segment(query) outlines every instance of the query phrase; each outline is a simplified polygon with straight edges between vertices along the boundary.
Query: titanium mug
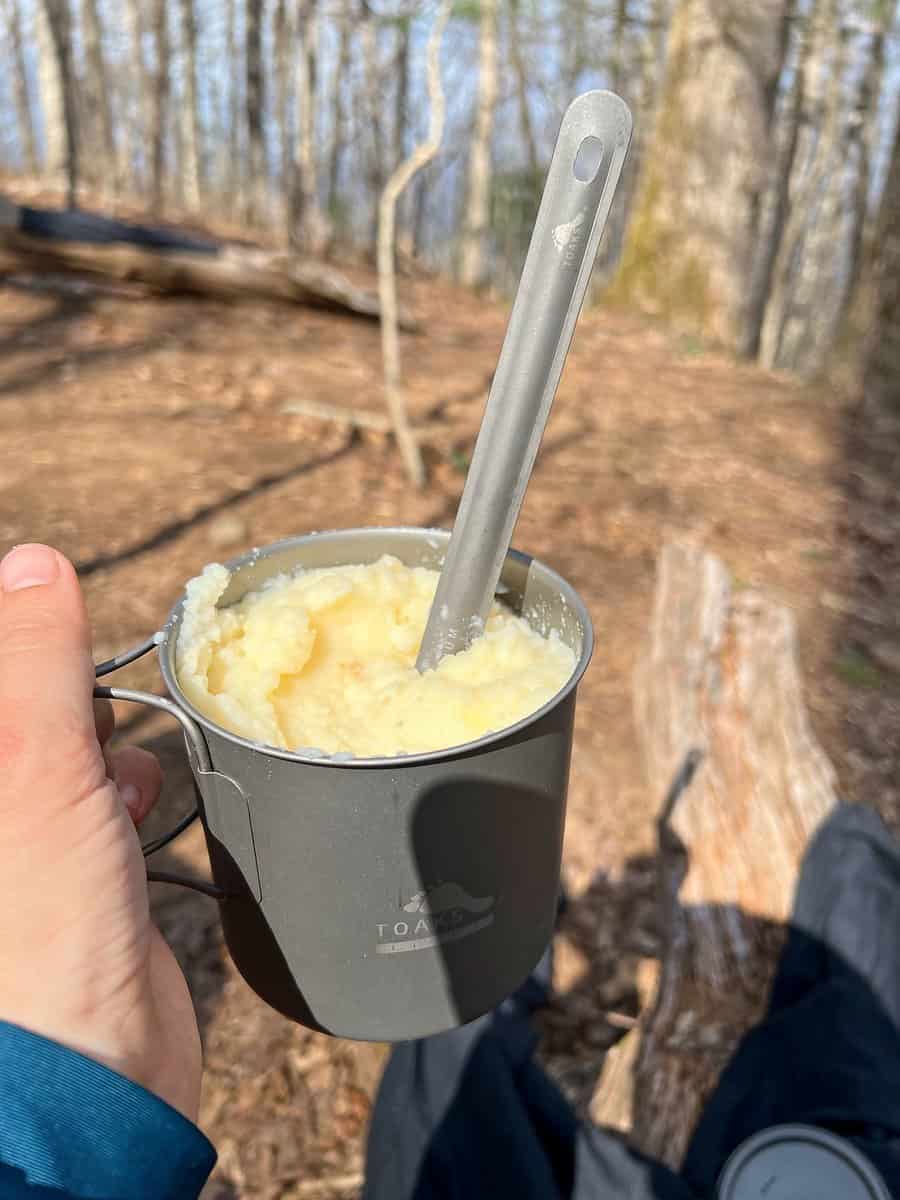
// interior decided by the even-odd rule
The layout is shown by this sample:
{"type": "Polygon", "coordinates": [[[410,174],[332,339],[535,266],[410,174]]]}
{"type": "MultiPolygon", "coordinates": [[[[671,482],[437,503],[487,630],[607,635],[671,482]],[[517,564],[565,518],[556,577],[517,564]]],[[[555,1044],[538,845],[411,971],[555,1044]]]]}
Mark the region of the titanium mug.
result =
{"type": "MultiPolygon", "coordinates": [[[[494,1008],[526,979],[552,936],[559,891],[562,843],[577,686],[591,658],[591,622],[581,598],[565,580],[537,560],[510,550],[497,594],[542,633],[554,628],[576,654],[577,668],[562,689],[538,711],[509,727],[452,749],[383,758],[318,757],[253,743],[214,724],[188,701],[176,681],[175,654],[184,600],[175,605],[161,634],[96,668],[102,676],[158,647],[161,672],[171,699],[117,688],[97,687],[96,696],[141,702],[166,711],[182,723],[198,806],[168,834],[143,847],[148,856],[179,835],[199,814],[206,836],[213,886],[149,872],[149,879],[186,883],[217,897],[228,950],[244,979],[268,1005],[310,1028],[346,1038],[377,1041],[407,1040],[454,1028],[494,1008]]],[[[365,528],[312,534],[276,543],[228,563],[233,576],[220,604],[233,603],[274,575],[304,568],[370,563],[387,553],[410,565],[439,569],[450,536],[446,531],[409,528],[365,528]]]]}

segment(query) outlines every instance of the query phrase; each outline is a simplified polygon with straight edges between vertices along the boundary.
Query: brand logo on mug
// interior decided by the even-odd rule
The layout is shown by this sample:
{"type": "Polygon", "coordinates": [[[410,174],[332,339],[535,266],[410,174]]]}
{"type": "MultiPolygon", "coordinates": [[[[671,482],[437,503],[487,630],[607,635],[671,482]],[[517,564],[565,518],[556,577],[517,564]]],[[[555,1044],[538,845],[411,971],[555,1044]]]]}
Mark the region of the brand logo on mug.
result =
{"type": "Polygon", "coordinates": [[[493,921],[494,897],[472,897],[457,883],[442,883],[418,892],[400,905],[403,918],[376,924],[378,939],[375,951],[379,954],[390,954],[431,948],[444,943],[459,940],[489,926],[493,921]]]}

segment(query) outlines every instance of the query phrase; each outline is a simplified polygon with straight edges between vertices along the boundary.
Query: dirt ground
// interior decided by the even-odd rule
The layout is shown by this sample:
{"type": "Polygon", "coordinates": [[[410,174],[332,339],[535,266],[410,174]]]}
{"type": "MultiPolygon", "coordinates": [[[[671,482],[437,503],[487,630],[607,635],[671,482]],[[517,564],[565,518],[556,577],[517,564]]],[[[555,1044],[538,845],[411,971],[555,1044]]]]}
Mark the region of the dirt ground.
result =
{"type": "MultiPolygon", "coordinates": [[[[634,316],[599,310],[582,319],[515,541],[570,578],[588,602],[597,629],[597,650],[580,695],[564,871],[587,964],[579,979],[561,954],[561,993],[544,1039],[544,1059],[583,1112],[588,1110],[607,1048],[622,1032],[610,1013],[636,1011],[635,969],[656,953],[651,874],[642,865],[659,799],[645,788],[632,722],[630,677],[647,625],[657,549],[672,532],[699,532],[731,568],[738,586],[760,585],[782,598],[796,613],[810,716],[850,798],[874,802],[896,827],[900,813],[900,626],[892,600],[900,584],[896,487],[900,421],[860,411],[835,393],[746,368],[634,316]]],[[[417,495],[403,478],[394,445],[384,436],[281,412],[296,398],[380,410],[378,328],[346,317],[261,303],[233,307],[194,299],[132,299],[101,291],[9,280],[0,284],[0,546],[23,540],[49,540],[78,563],[94,623],[98,660],[159,629],[185,582],[208,562],[305,530],[357,525],[451,523],[505,324],[505,308],[428,280],[405,282],[405,297],[424,319],[424,333],[403,337],[404,368],[414,417],[432,421],[428,489],[417,495]]],[[[221,1155],[208,1197],[356,1197],[369,1101],[383,1053],[314,1035],[269,1011],[243,984],[223,952],[215,904],[201,896],[154,885],[156,916],[178,951],[199,1007],[207,1064],[201,1121],[221,1155]]],[[[120,707],[123,735],[157,750],[170,774],[158,825],[191,802],[179,734],[163,719],[120,707]]],[[[202,837],[195,828],[159,866],[205,870],[202,837]]],[[[162,691],[154,663],[146,660],[121,673],[120,682],[162,691]]]]}

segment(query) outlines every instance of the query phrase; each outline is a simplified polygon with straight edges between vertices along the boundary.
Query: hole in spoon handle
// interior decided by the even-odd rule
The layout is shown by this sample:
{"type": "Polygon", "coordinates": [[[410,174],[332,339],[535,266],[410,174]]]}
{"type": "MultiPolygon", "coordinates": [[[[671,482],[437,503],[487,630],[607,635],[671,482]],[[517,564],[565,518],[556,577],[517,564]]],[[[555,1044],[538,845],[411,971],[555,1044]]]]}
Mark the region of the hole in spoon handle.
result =
{"type": "Polygon", "coordinates": [[[581,143],[578,149],[573,167],[573,172],[577,180],[584,183],[589,183],[595,178],[603,161],[604,145],[600,139],[592,135],[588,135],[581,143]]]}

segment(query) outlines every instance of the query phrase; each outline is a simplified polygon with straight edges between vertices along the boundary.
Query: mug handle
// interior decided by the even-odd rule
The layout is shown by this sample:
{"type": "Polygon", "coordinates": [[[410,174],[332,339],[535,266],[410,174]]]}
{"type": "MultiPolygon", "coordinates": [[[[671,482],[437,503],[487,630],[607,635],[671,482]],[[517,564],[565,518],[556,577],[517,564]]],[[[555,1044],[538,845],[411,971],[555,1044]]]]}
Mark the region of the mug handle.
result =
{"type": "MultiPolygon", "coordinates": [[[[211,772],[212,768],[207,745],[199,726],[177,705],[170,700],[153,694],[121,688],[98,685],[93,688],[93,696],[97,698],[140,703],[166,713],[175,718],[181,725],[201,771],[211,772]]],[[[140,644],[95,666],[95,677],[100,678],[135,661],[155,649],[158,643],[154,636],[140,644]]],[[[147,881],[177,884],[192,889],[219,900],[226,899],[227,892],[212,883],[147,869],[147,881]]],[[[143,857],[148,858],[173,841],[192,825],[199,816],[199,808],[195,805],[191,811],[166,833],[141,846],[143,857]]]]}

